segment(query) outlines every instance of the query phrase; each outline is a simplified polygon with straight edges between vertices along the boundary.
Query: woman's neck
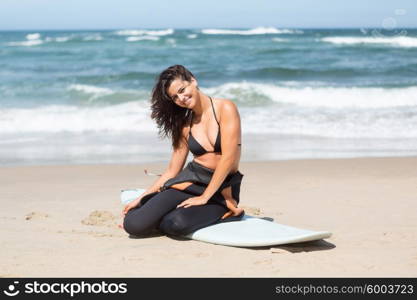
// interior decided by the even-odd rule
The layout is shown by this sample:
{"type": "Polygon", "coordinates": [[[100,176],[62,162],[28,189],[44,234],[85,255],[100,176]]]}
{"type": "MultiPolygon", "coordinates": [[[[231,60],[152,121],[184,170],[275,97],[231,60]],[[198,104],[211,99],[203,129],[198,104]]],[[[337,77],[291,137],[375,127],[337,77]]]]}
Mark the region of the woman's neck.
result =
{"type": "Polygon", "coordinates": [[[197,101],[195,106],[193,108],[193,113],[197,118],[201,118],[201,117],[205,111],[209,108],[210,104],[209,101],[210,103],[209,97],[204,94],[201,92],[199,92],[199,101],[197,101]]]}

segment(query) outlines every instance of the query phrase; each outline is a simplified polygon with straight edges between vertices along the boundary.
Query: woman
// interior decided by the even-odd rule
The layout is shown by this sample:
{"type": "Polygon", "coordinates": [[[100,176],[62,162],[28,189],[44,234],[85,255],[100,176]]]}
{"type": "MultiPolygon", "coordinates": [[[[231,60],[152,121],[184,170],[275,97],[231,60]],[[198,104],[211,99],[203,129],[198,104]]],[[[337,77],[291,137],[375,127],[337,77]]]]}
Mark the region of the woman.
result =
{"type": "Polygon", "coordinates": [[[243,175],[238,171],[241,152],[241,138],[240,117],[236,106],[232,101],[223,99],[213,99],[199,90],[197,80],[191,72],[181,65],[174,65],[163,71],[159,76],[152,93],[152,111],[151,118],[155,120],[158,126],[160,134],[171,137],[172,141],[173,151],[170,162],[166,170],[154,184],[143,194],[124,208],[125,217],[122,227],[131,235],[146,235],[156,228],[164,233],[172,235],[186,235],[196,230],[212,224],[223,218],[233,215],[241,217],[244,210],[236,208],[239,201],[240,186],[243,175]],[[193,153],[195,157],[183,170],[189,151],[193,153]]]}

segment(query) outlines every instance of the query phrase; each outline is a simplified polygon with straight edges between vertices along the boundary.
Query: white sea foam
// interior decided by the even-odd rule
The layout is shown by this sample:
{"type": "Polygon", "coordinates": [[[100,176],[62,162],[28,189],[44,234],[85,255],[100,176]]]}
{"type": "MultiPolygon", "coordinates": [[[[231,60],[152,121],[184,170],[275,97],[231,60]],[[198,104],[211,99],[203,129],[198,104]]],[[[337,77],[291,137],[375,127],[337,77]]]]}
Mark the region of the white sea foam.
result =
{"type": "Polygon", "coordinates": [[[165,30],[123,30],[115,32],[116,35],[129,36],[145,35],[160,36],[170,35],[174,33],[174,30],[172,29],[167,29],[165,30]]]}
{"type": "Polygon", "coordinates": [[[321,41],[327,42],[335,44],[339,44],[343,45],[344,44],[348,45],[363,44],[385,44],[397,47],[417,47],[417,38],[413,37],[403,36],[397,36],[395,37],[326,37],[321,39],[321,41]]]}
{"type": "Polygon", "coordinates": [[[267,109],[241,107],[240,114],[242,118],[242,132],[255,134],[259,133],[274,134],[292,136],[305,136],[316,137],[362,139],[364,138],[375,139],[417,139],[417,129],[415,125],[417,121],[417,110],[407,116],[407,112],[393,111],[386,112],[382,111],[362,110],[338,110],[296,109],[272,107],[267,109]],[[396,115],[402,115],[402,118],[396,115]]]}
{"type": "Polygon", "coordinates": [[[167,35],[171,35],[175,32],[174,31],[173,29],[168,29],[166,30],[161,30],[157,31],[159,30],[154,31],[148,30],[145,32],[145,34],[150,35],[163,36],[167,35]]]}
{"type": "Polygon", "coordinates": [[[66,42],[72,39],[74,37],[72,36],[64,36],[60,37],[46,37],[45,40],[47,42],[66,42]]]}
{"type": "Polygon", "coordinates": [[[189,39],[193,39],[197,38],[197,34],[188,34],[187,37],[189,39]]]}
{"type": "Polygon", "coordinates": [[[0,144],[6,145],[7,144],[18,144],[27,143],[36,142],[40,140],[40,138],[28,137],[30,138],[24,137],[20,137],[22,138],[16,137],[18,138],[5,138],[0,140],[0,144]]]}
{"type": "Polygon", "coordinates": [[[278,86],[270,84],[263,84],[247,82],[241,82],[237,83],[229,83],[219,86],[207,89],[208,93],[220,94],[225,97],[234,98],[239,101],[245,101],[239,99],[239,95],[243,95],[247,93],[266,97],[276,103],[293,105],[305,107],[350,108],[382,108],[412,106],[417,106],[417,87],[385,89],[381,88],[362,88],[356,87],[352,88],[336,87],[304,87],[278,86]]]}
{"type": "Polygon", "coordinates": [[[27,40],[26,41],[22,41],[10,42],[5,45],[12,46],[34,46],[42,44],[44,42],[40,39],[41,35],[42,34],[37,33],[33,33],[31,34],[27,34],[26,37],[27,40]]]}
{"type": "Polygon", "coordinates": [[[284,29],[278,29],[274,27],[258,27],[253,29],[243,30],[219,29],[203,29],[200,31],[204,34],[219,35],[254,35],[275,34],[299,34],[304,32],[300,30],[284,29]]]}
{"type": "Polygon", "coordinates": [[[156,41],[160,39],[159,37],[155,36],[129,36],[131,37],[127,37],[126,40],[128,42],[133,42],[143,40],[151,40],[156,41]]]}
{"type": "Polygon", "coordinates": [[[43,44],[43,41],[41,40],[30,40],[26,41],[16,42],[10,42],[6,44],[9,46],[34,46],[38,45],[43,44]]]}
{"type": "Polygon", "coordinates": [[[279,134],[317,136],[340,138],[417,138],[417,87],[388,89],[376,88],[304,87],[278,86],[246,82],[230,83],[202,90],[206,93],[220,97],[228,98],[239,103],[241,113],[244,132],[251,133],[261,132],[279,134]],[[269,103],[264,100],[261,104],[257,104],[258,99],[269,99],[269,103]]]}
{"type": "Polygon", "coordinates": [[[27,40],[39,40],[41,36],[39,33],[34,33],[32,34],[27,34],[26,37],[27,40]]]}
{"type": "Polygon", "coordinates": [[[71,90],[81,92],[93,96],[89,99],[94,99],[98,97],[114,94],[113,90],[107,88],[99,87],[88,85],[77,84],[73,84],[68,87],[68,90],[71,90]]]}
{"type": "Polygon", "coordinates": [[[70,40],[72,38],[70,37],[56,37],[55,40],[57,42],[65,42],[70,40]]]}
{"type": "MultiPolygon", "coordinates": [[[[296,136],[301,136],[341,138],[417,138],[417,129],[415,125],[417,121],[417,109],[404,110],[398,109],[337,109],[305,107],[260,106],[254,107],[239,105],[239,109],[242,121],[242,130],[244,134],[254,134],[261,133],[296,136]]],[[[29,109],[0,109],[0,132],[13,136],[26,135],[33,133],[58,133],[109,132],[129,132],[156,133],[156,126],[150,118],[149,104],[144,102],[130,102],[121,104],[102,107],[48,106],[29,109]]]]}
{"type": "Polygon", "coordinates": [[[155,124],[149,120],[149,108],[147,104],[139,102],[128,102],[123,104],[101,107],[90,107],[64,106],[53,105],[29,109],[17,108],[0,110],[0,131],[3,134],[17,133],[21,134],[34,132],[35,133],[77,132],[100,131],[125,131],[148,132],[156,132],[155,124]]]}
{"type": "Polygon", "coordinates": [[[109,88],[95,86],[93,85],[77,84],[73,84],[69,86],[68,85],[67,90],[72,92],[70,94],[71,99],[73,99],[77,102],[81,101],[85,105],[87,105],[97,101],[99,105],[113,104],[126,102],[129,101],[133,101],[139,99],[148,98],[148,93],[143,90],[131,89],[126,89],[120,88],[113,90],[109,88]]]}
{"type": "Polygon", "coordinates": [[[103,37],[99,34],[95,34],[85,35],[87,36],[81,35],[72,34],[68,36],[48,37],[46,37],[44,41],[47,42],[65,42],[78,38],[82,39],[84,41],[98,41],[103,39],[103,37]]]}
{"type": "Polygon", "coordinates": [[[82,39],[85,41],[96,41],[103,40],[103,37],[99,34],[94,34],[86,36],[82,39]]]}
{"type": "MultiPolygon", "coordinates": [[[[380,88],[364,88],[322,87],[278,86],[248,82],[235,82],[209,88],[200,87],[204,92],[217,98],[227,98],[237,103],[242,119],[243,133],[254,133],[261,132],[280,135],[343,138],[417,138],[417,87],[384,89],[380,88]]],[[[0,109],[0,132],[7,134],[21,134],[57,132],[83,132],[87,131],[108,132],[117,131],[126,132],[130,131],[156,133],[155,125],[150,116],[149,101],[136,101],[105,106],[47,106],[29,109],[15,108],[0,109]]],[[[105,96],[115,92],[110,89],[87,85],[71,85],[69,89],[86,95],[91,98],[105,96]]],[[[146,96],[139,96],[140,100],[146,96]]]]}

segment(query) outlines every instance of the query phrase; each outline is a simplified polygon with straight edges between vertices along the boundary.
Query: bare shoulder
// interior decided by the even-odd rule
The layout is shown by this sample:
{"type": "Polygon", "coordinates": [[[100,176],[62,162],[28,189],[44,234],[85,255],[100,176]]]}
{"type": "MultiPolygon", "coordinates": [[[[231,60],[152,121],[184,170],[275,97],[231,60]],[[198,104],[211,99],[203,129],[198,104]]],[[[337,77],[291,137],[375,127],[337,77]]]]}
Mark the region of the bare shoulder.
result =
{"type": "Polygon", "coordinates": [[[217,98],[218,105],[217,108],[220,113],[220,118],[222,115],[231,116],[238,115],[238,109],[236,103],[231,100],[223,98],[217,98]]]}
{"type": "Polygon", "coordinates": [[[223,109],[223,107],[231,109],[235,108],[238,106],[232,100],[224,98],[216,98],[218,105],[220,109],[223,109]]]}

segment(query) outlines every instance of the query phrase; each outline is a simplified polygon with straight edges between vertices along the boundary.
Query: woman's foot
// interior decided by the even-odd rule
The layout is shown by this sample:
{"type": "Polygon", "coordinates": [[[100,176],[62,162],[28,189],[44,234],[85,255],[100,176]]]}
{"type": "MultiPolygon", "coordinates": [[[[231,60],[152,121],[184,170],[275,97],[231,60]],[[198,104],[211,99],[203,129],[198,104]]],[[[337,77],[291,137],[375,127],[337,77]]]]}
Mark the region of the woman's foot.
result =
{"type": "Polygon", "coordinates": [[[224,214],[221,218],[223,220],[229,217],[234,216],[234,217],[241,216],[243,213],[244,215],[244,209],[240,208],[235,208],[234,211],[230,210],[224,214]]]}
{"type": "Polygon", "coordinates": [[[243,214],[244,213],[244,209],[240,208],[237,207],[233,213],[233,216],[239,216],[243,214]]]}

